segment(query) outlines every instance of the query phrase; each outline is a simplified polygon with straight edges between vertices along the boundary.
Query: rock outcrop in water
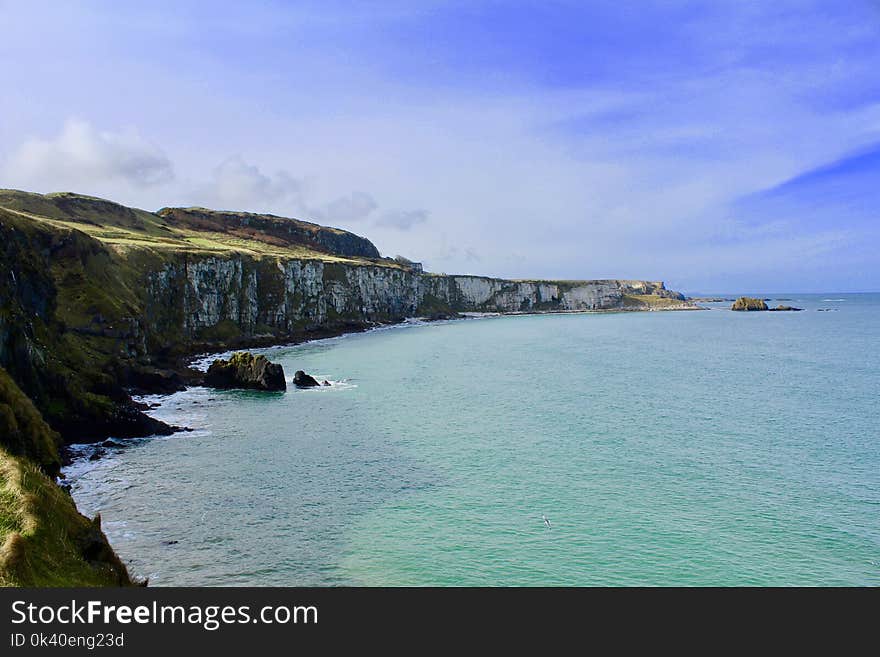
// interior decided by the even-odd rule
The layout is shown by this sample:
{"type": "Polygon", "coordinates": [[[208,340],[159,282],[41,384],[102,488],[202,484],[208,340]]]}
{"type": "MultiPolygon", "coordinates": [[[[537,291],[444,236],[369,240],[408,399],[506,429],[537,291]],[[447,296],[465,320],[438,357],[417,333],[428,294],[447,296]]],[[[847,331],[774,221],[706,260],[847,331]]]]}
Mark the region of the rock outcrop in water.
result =
{"type": "Polygon", "coordinates": [[[803,309],[791,306],[781,304],[774,308],[769,308],[763,299],[744,297],[739,297],[731,307],[731,310],[738,311],[764,311],[777,312],[802,311],[803,309]]]}
{"type": "Polygon", "coordinates": [[[282,366],[271,362],[263,355],[255,356],[247,352],[240,352],[232,355],[229,360],[217,359],[211,364],[204,378],[204,385],[220,389],[249,389],[269,391],[286,391],[286,382],[282,366]]]}
{"type": "Polygon", "coordinates": [[[764,311],[768,310],[768,307],[764,300],[755,298],[745,297],[740,297],[735,301],[731,307],[731,310],[736,311],[764,311]]]}
{"type": "Polygon", "coordinates": [[[301,388],[316,387],[320,385],[317,380],[303,371],[301,370],[295,372],[293,382],[295,386],[301,388]]]}

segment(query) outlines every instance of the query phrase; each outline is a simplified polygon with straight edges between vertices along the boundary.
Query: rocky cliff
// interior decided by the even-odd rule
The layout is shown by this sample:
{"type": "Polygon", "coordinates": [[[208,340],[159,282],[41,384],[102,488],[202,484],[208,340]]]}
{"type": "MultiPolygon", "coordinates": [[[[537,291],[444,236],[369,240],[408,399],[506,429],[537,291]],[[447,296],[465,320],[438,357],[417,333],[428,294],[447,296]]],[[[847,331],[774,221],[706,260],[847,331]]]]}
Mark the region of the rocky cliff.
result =
{"type": "MultiPolygon", "coordinates": [[[[661,282],[607,280],[562,282],[512,281],[476,276],[443,276],[371,264],[352,265],[314,260],[286,259],[256,259],[245,254],[220,257],[169,257],[157,270],[147,273],[147,318],[162,325],[177,319],[184,335],[195,340],[241,337],[270,334],[283,337],[307,328],[346,321],[386,322],[443,310],[457,312],[517,312],[603,310],[653,307],[641,297],[653,296],[658,304],[667,301],[669,306],[688,307],[679,296],[666,290],[661,282]]],[[[147,328],[147,332],[155,332],[156,326],[147,328]]]]}
{"type": "Polygon", "coordinates": [[[181,383],[166,371],[180,366],[181,359],[197,350],[297,340],[309,335],[398,321],[410,316],[465,312],[535,312],[674,309],[693,307],[677,293],[666,290],[662,282],[622,280],[572,281],[505,280],[478,276],[430,274],[399,260],[383,258],[369,240],[340,230],[270,215],[168,208],[152,213],[76,194],[41,195],[0,190],[0,262],[4,276],[0,288],[0,362],[34,402],[50,425],[67,440],[93,440],[109,435],[135,435],[167,430],[140,413],[129,398],[126,388],[166,390],[181,383]]]}

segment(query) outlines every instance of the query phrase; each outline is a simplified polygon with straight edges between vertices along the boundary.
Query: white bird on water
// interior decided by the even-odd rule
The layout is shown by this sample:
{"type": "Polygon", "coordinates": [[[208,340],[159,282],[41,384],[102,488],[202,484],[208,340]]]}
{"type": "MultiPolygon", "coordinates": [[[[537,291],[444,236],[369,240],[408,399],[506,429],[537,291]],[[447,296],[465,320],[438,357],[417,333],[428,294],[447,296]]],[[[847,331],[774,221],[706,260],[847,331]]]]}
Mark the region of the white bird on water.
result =
{"type": "Polygon", "coordinates": [[[552,528],[551,524],[546,515],[542,514],[542,518],[547,528],[552,528]]]}

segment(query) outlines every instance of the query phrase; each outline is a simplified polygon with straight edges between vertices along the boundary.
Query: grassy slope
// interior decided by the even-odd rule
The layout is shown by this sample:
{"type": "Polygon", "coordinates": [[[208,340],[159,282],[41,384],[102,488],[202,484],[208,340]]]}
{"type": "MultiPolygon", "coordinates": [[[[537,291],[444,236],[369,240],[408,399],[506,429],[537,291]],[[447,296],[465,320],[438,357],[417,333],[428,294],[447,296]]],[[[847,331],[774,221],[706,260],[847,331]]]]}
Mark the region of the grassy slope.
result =
{"type": "Polygon", "coordinates": [[[91,521],[78,513],[71,498],[27,458],[13,456],[0,447],[0,586],[107,586],[128,585],[132,583],[123,564],[113,552],[100,529],[99,519],[91,521]]]}
{"type": "Polygon", "coordinates": [[[4,370],[0,367],[0,586],[81,586],[124,585],[131,583],[125,567],[112,551],[100,529],[100,520],[91,521],[78,513],[71,498],[49,478],[37,463],[43,463],[45,469],[58,468],[58,436],[44,421],[34,406],[4,370]]]}
{"type": "Polygon", "coordinates": [[[4,369],[0,366],[0,445],[12,455],[27,457],[51,474],[56,474],[60,469],[61,462],[59,455],[60,436],[47,425],[33,403],[19,388],[4,369]]]}
{"type": "Polygon", "coordinates": [[[389,260],[374,260],[330,254],[298,244],[279,244],[277,240],[248,237],[216,231],[195,229],[170,223],[164,217],[142,210],[127,208],[104,200],[67,193],[42,195],[12,190],[0,190],[0,207],[27,219],[39,222],[47,226],[65,230],[79,230],[124,255],[135,249],[221,255],[236,252],[258,257],[262,256],[346,263],[351,265],[368,264],[400,269],[402,264],[389,260]],[[69,203],[59,206],[59,199],[63,199],[69,203]],[[78,201],[77,205],[70,205],[69,201],[78,201]]]}

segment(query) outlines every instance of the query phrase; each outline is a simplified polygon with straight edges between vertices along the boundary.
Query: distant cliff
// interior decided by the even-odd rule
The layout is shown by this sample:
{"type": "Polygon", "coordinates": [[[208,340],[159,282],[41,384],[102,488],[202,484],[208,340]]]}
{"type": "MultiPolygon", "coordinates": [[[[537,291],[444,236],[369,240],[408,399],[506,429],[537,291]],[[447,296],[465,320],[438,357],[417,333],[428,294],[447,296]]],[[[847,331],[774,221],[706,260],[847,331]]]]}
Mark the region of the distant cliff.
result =
{"type": "Polygon", "coordinates": [[[443,311],[460,312],[521,312],[631,309],[649,309],[655,306],[642,298],[651,295],[658,306],[687,308],[688,304],[656,282],[610,280],[567,282],[511,281],[475,276],[440,276],[370,264],[352,265],[314,260],[265,260],[239,255],[219,257],[171,257],[148,275],[147,318],[161,334],[163,326],[173,323],[188,338],[200,341],[266,335],[288,336],[301,330],[345,321],[384,322],[443,311]]]}

